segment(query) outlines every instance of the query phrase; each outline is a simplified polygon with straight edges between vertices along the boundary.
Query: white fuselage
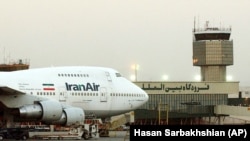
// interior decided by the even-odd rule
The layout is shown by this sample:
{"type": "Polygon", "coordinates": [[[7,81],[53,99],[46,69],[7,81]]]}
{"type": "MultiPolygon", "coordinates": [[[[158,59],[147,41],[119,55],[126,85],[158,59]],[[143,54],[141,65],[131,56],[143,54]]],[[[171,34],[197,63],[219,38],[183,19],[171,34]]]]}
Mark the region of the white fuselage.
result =
{"type": "Polygon", "coordinates": [[[66,107],[69,106],[82,108],[87,116],[92,114],[97,117],[109,117],[131,111],[139,107],[148,101],[148,95],[140,88],[120,75],[120,73],[115,70],[109,68],[93,67],[76,67],[56,67],[24,70],[11,72],[0,72],[0,101],[8,108],[18,108],[25,105],[34,104],[34,102],[52,99],[58,101],[66,107]]]}

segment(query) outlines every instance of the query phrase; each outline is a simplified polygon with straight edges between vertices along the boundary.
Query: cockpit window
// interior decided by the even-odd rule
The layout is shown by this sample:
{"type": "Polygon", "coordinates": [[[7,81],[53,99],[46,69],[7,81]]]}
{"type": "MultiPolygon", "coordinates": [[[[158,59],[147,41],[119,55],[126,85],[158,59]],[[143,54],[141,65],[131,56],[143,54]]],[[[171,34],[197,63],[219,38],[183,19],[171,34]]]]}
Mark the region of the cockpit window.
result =
{"type": "Polygon", "coordinates": [[[120,73],[116,73],[116,77],[122,77],[122,75],[120,73]]]}

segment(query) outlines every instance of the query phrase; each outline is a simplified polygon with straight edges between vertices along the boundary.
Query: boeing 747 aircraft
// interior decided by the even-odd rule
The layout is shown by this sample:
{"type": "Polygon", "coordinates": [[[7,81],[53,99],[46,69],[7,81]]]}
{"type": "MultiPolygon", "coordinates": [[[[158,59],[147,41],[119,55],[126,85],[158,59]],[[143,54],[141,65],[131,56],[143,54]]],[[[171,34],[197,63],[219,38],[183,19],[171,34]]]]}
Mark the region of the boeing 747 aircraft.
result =
{"type": "Polygon", "coordinates": [[[0,110],[6,120],[21,121],[39,121],[48,124],[72,125],[73,124],[83,122],[86,116],[94,115],[95,117],[104,119],[104,118],[113,116],[132,111],[139,107],[148,101],[148,94],[139,87],[123,77],[119,72],[111,68],[95,67],[69,66],[71,67],[60,67],[40,68],[7,72],[0,72],[0,110]]]}

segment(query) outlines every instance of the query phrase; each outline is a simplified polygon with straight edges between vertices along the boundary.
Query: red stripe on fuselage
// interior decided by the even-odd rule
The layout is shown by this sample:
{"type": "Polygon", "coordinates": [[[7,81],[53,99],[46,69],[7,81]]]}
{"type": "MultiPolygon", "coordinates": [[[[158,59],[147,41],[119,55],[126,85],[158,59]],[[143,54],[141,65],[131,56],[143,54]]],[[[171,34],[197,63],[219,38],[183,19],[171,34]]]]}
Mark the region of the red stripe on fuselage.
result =
{"type": "Polygon", "coordinates": [[[55,90],[55,88],[43,88],[43,90],[55,90]]]}

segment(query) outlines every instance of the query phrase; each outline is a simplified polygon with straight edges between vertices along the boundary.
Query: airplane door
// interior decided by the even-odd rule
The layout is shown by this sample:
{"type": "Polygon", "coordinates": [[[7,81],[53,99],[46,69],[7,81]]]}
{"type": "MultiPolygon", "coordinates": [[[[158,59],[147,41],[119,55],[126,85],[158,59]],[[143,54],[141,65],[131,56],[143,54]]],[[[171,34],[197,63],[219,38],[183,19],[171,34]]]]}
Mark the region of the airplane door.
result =
{"type": "Polygon", "coordinates": [[[62,102],[66,102],[67,96],[67,90],[66,92],[65,88],[59,88],[59,101],[62,102]]]}
{"type": "Polygon", "coordinates": [[[107,102],[107,89],[105,87],[101,87],[100,90],[100,101],[103,102],[107,102]]]}

